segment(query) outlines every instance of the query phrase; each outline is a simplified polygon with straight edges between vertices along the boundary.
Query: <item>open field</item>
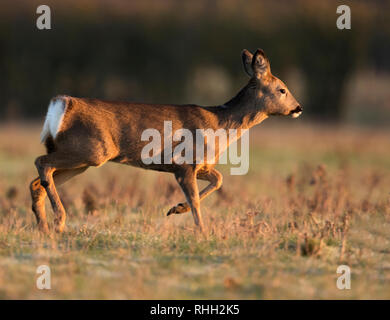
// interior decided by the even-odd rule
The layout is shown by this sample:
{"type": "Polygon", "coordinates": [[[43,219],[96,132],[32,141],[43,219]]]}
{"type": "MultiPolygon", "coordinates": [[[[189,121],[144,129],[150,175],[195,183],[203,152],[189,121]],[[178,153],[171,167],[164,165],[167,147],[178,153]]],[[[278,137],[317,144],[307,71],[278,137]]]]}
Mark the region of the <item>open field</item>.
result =
{"type": "MultiPolygon", "coordinates": [[[[28,183],[37,176],[33,160],[45,150],[39,143],[40,125],[0,125],[0,298],[77,299],[101,298],[128,299],[288,299],[294,298],[379,299],[390,298],[390,132],[378,129],[331,128],[314,125],[302,125],[302,121],[271,119],[251,131],[251,157],[249,174],[242,176],[230,176],[228,167],[219,166],[224,175],[223,188],[202,202],[202,211],[209,235],[207,240],[195,233],[191,214],[165,217],[166,210],[184,199],[172,175],[107,163],[103,168],[92,168],[61,187],[59,191],[68,212],[67,228],[64,234],[47,237],[39,235],[31,207],[28,183]],[[51,290],[38,290],[35,285],[37,267],[43,263],[51,267],[51,290]],[[350,266],[352,273],[351,290],[340,290],[336,288],[337,268],[341,263],[350,266]]],[[[47,200],[48,217],[53,217],[47,200]]]]}

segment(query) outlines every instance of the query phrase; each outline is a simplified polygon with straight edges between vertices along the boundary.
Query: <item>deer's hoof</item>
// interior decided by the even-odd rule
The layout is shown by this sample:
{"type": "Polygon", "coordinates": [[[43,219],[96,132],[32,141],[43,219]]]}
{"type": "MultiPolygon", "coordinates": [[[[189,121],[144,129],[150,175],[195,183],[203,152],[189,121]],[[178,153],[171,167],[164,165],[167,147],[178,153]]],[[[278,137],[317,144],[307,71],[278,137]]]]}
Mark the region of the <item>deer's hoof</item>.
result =
{"type": "Polygon", "coordinates": [[[60,234],[61,232],[62,234],[65,228],[65,223],[58,223],[60,224],[56,224],[54,229],[56,233],[60,234]]]}
{"type": "Polygon", "coordinates": [[[172,214],[181,214],[190,211],[190,208],[188,204],[186,203],[179,203],[179,204],[174,207],[173,207],[168,211],[167,216],[171,215],[172,214]]]}

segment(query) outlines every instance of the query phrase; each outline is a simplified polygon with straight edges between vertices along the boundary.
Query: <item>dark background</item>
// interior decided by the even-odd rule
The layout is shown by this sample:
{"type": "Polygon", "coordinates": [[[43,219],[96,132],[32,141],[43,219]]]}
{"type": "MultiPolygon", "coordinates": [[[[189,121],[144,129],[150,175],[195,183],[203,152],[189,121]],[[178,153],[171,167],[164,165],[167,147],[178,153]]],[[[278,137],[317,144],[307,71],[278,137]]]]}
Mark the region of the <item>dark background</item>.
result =
{"type": "Polygon", "coordinates": [[[381,125],[390,124],[390,21],[389,16],[390,6],[388,1],[157,1],[44,1],[3,1],[0,7],[0,116],[3,121],[26,119],[43,119],[50,97],[58,94],[155,103],[190,103],[211,105],[224,103],[244,85],[247,79],[242,69],[240,54],[243,47],[253,51],[259,47],[263,48],[270,59],[272,72],[283,80],[305,108],[305,115],[321,121],[381,125]],[[336,26],[336,7],[341,4],[350,5],[352,13],[352,30],[338,30],[336,26]],[[52,30],[38,30],[36,26],[36,9],[41,3],[51,6],[52,30]]]}

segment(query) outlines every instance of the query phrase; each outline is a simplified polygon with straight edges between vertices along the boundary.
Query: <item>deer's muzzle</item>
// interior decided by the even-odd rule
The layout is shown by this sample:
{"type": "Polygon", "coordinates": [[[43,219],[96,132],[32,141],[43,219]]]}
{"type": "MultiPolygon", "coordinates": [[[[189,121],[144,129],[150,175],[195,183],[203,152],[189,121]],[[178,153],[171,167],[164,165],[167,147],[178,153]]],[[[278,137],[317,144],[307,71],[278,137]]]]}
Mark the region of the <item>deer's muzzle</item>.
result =
{"type": "Polygon", "coordinates": [[[299,104],[295,109],[291,110],[289,114],[290,115],[294,118],[296,118],[300,116],[303,110],[303,109],[299,104]]]}

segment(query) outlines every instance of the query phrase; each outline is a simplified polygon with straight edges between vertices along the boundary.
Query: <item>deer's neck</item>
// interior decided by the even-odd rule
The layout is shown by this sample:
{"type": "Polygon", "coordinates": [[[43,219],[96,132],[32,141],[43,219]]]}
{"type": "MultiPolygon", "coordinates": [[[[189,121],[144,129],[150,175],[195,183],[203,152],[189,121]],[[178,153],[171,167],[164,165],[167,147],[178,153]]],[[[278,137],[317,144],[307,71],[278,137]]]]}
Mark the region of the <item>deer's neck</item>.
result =
{"type": "Polygon", "coordinates": [[[260,123],[265,120],[269,116],[264,112],[259,110],[255,106],[255,99],[253,99],[253,93],[250,92],[255,89],[251,88],[251,83],[250,83],[242,89],[240,91],[237,95],[223,105],[221,114],[224,124],[227,128],[244,129],[248,129],[260,123]]]}

